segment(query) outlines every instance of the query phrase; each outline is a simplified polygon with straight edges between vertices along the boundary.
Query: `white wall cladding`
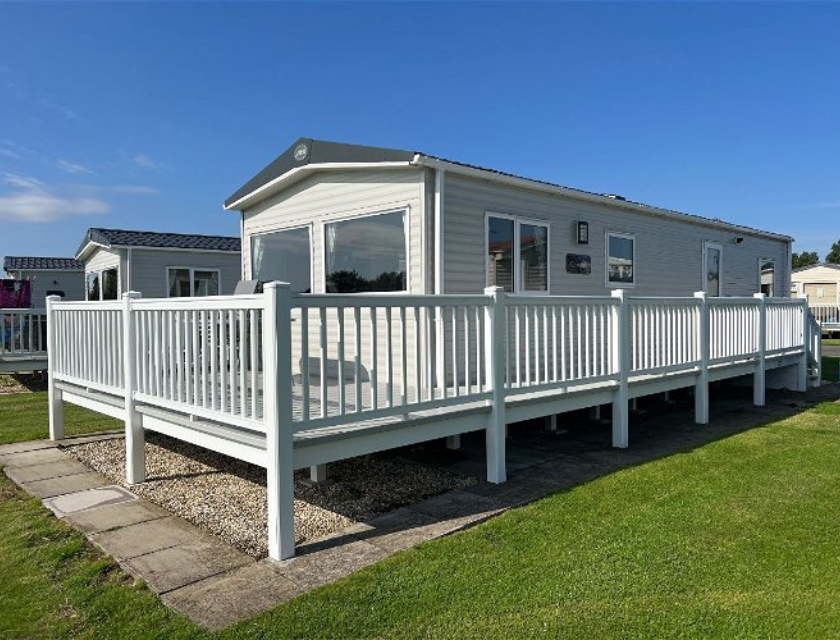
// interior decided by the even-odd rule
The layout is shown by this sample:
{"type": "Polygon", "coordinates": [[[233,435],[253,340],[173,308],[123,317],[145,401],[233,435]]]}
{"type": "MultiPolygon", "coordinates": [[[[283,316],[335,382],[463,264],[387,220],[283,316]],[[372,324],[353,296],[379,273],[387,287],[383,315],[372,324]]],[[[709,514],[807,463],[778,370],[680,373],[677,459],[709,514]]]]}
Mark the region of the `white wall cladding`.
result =
{"type": "Polygon", "coordinates": [[[121,258],[119,250],[110,250],[102,248],[94,249],[93,253],[85,262],[85,272],[99,271],[116,267],[120,269],[121,263],[121,258]]]}
{"type": "MultiPolygon", "coordinates": [[[[232,295],[236,285],[240,278],[240,254],[233,252],[223,252],[180,250],[156,250],[132,248],[130,262],[131,278],[130,289],[141,292],[144,298],[168,297],[167,267],[186,267],[214,269],[220,269],[220,295],[232,295]]],[[[128,291],[128,284],[122,279],[122,291],[128,291]]]]}
{"type": "Polygon", "coordinates": [[[723,296],[746,296],[759,291],[759,258],[770,258],[776,261],[776,295],[789,296],[790,274],[788,244],[754,235],[728,231],[580,201],[570,198],[447,173],[445,186],[444,235],[445,293],[478,293],[486,286],[485,255],[485,216],[488,211],[547,221],[550,225],[550,273],[551,293],[557,295],[605,295],[610,289],[605,284],[605,231],[635,234],[636,240],[636,285],[628,290],[634,296],[685,296],[701,289],[703,241],[719,242],[723,247],[723,296]],[[566,253],[585,254],[592,257],[592,273],[588,275],[566,273],[566,253]],[[574,240],[574,225],[579,219],[589,222],[590,245],[577,245],[574,240]],[[734,242],[736,234],[745,238],[739,245],[734,242]]]}
{"type": "Polygon", "coordinates": [[[319,172],[245,212],[242,254],[242,266],[244,274],[250,274],[250,237],[255,234],[311,225],[313,250],[313,293],[323,293],[323,223],[351,217],[407,208],[410,241],[409,252],[409,286],[412,293],[422,293],[424,285],[422,274],[423,264],[422,241],[423,173],[421,169],[405,169],[330,171],[319,172]]]}
{"type": "Polygon", "coordinates": [[[63,299],[68,301],[85,299],[85,276],[83,271],[49,270],[21,270],[16,272],[16,278],[31,280],[31,303],[34,308],[44,308],[47,291],[63,291],[65,295],[63,299]]]}

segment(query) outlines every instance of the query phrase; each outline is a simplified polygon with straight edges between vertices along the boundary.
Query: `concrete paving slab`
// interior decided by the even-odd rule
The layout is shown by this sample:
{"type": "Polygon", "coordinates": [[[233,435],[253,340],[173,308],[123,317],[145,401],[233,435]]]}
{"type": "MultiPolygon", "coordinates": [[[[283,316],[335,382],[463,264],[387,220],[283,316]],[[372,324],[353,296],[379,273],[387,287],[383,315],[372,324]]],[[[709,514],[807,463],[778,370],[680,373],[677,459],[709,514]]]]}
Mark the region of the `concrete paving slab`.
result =
{"type": "Polygon", "coordinates": [[[302,593],[303,588],[283,574],[269,561],[260,561],[219,576],[215,576],[163,594],[162,598],[165,603],[204,627],[215,631],[274,607],[302,593]]]}
{"type": "Polygon", "coordinates": [[[133,558],[195,540],[201,535],[196,528],[177,517],[173,516],[139,523],[110,531],[106,531],[91,535],[91,540],[106,552],[120,561],[133,558]]]}
{"type": "Polygon", "coordinates": [[[307,590],[332,582],[388,556],[388,552],[377,546],[364,541],[359,540],[351,542],[342,541],[340,544],[319,548],[315,545],[298,549],[297,556],[289,560],[275,563],[279,572],[307,590]]]}
{"type": "Polygon", "coordinates": [[[65,519],[86,533],[99,533],[170,516],[168,512],[141,499],[134,499],[132,501],[95,507],[66,515],[65,519]]]}
{"type": "Polygon", "coordinates": [[[428,515],[417,512],[407,508],[401,508],[345,530],[343,533],[350,533],[357,539],[365,541],[391,553],[412,547],[419,543],[441,535],[433,525],[438,524],[438,520],[428,515]]]}
{"type": "Polygon", "coordinates": [[[15,453],[4,454],[0,455],[0,465],[8,468],[12,468],[59,461],[68,459],[66,455],[55,447],[49,447],[15,453]]]}
{"type": "Polygon", "coordinates": [[[59,461],[50,462],[20,467],[12,467],[6,469],[6,474],[14,481],[19,484],[40,480],[54,478],[88,472],[91,470],[77,460],[71,459],[67,459],[59,461]]]}
{"type": "Polygon", "coordinates": [[[500,485],[494,485],[487,483],[467,488],[463,491],[468,493],[490,498],[509,508],[518,507],[542,498],[558,490],[557,484],[549,479],[534,477],[523,478],[515,477],[500,485]]]}
{"type": "Polygon", "coordinates": [[[191,541],[127,560],[122,564],[130,573],[145,580],[149,587],[157,593],[164,593],[231,570],[256,562],[256,560],[224,543],[210,539],[191,541]]]}
{"type": "Polygon", "coordinates": [[[109,485],[111,481],[96,472],[88,471],[78,474],[23,483],[20,485],[23,489],[39,498],[47,498],[105,486],[109,485]]]}
{"type": "Polygon", "coordinates": [[[62,448],[76,445],[105,440],[124,438],[125,434],[123,429],[115,429],[117,430],[112,430],[100,432],[93,434],[76,436],[72,436],[58,442],[58,446],[62,448]]]}
{"type": "Polygon", "coordinates": [[[48,449],[57,447],[56,443],[48,440],[38,440],[32,441],[0,445],[0,456],[30,451],[48,449]]]}
{"type": "Polygon", "coordinates": [[[111,485],[98,488],[91,489],[58,496],[44,500],[44,505],[60,518],[98,507],[136,501],[137,497],[128,490],[116,485],[111,485]]]}
{"type": "Polygon", "coordinates": [[[504,505],[491,497],[481,496],[461,490],[454,490],[445,494],[411,505],[411,510],[439,519],[461,518],[471,515],[480,515],[500,510],[504,505]]]}

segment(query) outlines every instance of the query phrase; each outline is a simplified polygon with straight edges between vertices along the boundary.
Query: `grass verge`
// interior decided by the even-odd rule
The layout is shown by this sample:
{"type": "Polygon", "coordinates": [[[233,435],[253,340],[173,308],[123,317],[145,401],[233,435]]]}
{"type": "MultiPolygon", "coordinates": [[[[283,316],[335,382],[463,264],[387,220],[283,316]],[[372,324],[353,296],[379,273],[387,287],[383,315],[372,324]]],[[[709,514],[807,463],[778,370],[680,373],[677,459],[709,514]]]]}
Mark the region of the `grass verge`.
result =
{"type": "Polygon", "coordinates": [[[822,358],[822,376],[823,380],[840,381],[840,358],[834,357],[828,357],[826,356],[822,358]]]}

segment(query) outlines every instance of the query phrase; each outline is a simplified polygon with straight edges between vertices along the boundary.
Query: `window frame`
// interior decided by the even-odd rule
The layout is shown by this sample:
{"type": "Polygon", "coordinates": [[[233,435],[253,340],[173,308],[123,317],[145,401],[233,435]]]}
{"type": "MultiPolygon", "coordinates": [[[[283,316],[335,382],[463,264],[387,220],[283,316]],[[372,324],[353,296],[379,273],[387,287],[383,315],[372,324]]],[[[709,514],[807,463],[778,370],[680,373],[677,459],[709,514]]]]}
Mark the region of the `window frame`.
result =
{"type": "Polygon", "coordinates": [[[702,258],[701,289],[700,290],[708,294],[708,248],[718,249],[720,255],[719,291],[717,297],[724,297],[723,288],[724,258],[723,243],[708,240],[703,242],[702,249],[703,253],[702,258]]]}
{"type": "Polygon", "coordinates": [[[219,292],[215,295],[221,295],[222,285],[221,269],[214,267],[196,267],[172,265],[167,265],[165,273],[165,290],[167,293],[167,298],[174,298],[177,296],[170,296],[170,290],[169,271],[173,269],[184,269],[189,270],[190,274],[190,298],[203,297],[213,297],[211,296],[197,296],[191,295],[195,284],[194,271],[216,272],[218,275],[218,280],[219,292]]]}
{"type": "Polygon", "coordinates": [[[488,210],[485,212],[484,235],[484,249],[485,287],[494,286],[489,283],[489,269],[490,265],[489,248],[489,228],[490,218],[495,218],[512,221],[514,225],[514,235],[513,242],[514,246],[513,265],[513,292],[507,292],[507,295],[519,295],[544,296],[551,295],[551,221],[488,210]],[[520,284],[522,279],[521,266],[521,224],[539,226],[546,228],[546,290],[523,289],[520,284]]]}
{"type": "Polygon", "coordinates": [[[410,206],[406,205],[387,209],[342,216],[321,221],[321,277],[320,281],[321,291],[327,295],[391,295],[410,294],[412,289],[410,267],[411,263],[410,222],[410,206]],[[326,227],[332,224],[391,214],[401,213],[405,216],[403,220],[406,263],[405,281],[406,286],[405,290],[360,292],[350,293],[327,293],[327,274],[326,227]]]}
{"type": "Polygon", "coordinates": [[[605,287],[611,289],[626,289],[633,288],[637,285],[636,270],[637,253],[636,248],[636,238],[635,234],[620,231],[606,230],[605,235],[604,256],[605,260],[604,264],[605,268],[604,277],[605,287]],[[610,249],[609,245],[611,237],[623,238],[632,240],[632,245],[633,249],[632,256],[632,282],[628,283],[620,282],[610,282],[609,275],[609,269],[610,249]]]}
{"type": "Polygon", "coordinates": [[[122,299],[122,284],[120,276],[121,271],[120,266],[116,265],[114,266],[86,271],[84,280],[85,284],[85,301],[110,301],[122,299]],[[117,289],[117,298],[106,300],[103,298],[104,290],[104,280],[103,275],[105,271],[116,271],[117,289]],[[88,296],[88,276],[92,274],[96,274],[98,281],[99,297],[95,300],[91,300],[88,296]]]}
{"type": "Polygon", "coordinates": [[[309,238],[310,266],[310,293],[315,293],[315,271],[314,266],[315,260],[313,223],[308,223],[285,228],[272,229],[250,234],[248,238],[248,249],[249,271],[252,280],[256,279],[254,270],[253,249],[253,240],[255,237],[269,235],[276,233],[289,232],[304,229],[308,230],[309,238]]]}
{"type": "Polygon", "coordinates": [[[758,273],[758,282],[757,293],[762,293],[762,266],[766,263],[770,262],[773,263],[773,271],[772,294],[765,297],[780,297],[776,295],[777,287],[776,275],[777,273],[777,265],[779,261],[775,258],[768,258],[762,257],[758,259],[758,265],[757,269],[758,273]]]}

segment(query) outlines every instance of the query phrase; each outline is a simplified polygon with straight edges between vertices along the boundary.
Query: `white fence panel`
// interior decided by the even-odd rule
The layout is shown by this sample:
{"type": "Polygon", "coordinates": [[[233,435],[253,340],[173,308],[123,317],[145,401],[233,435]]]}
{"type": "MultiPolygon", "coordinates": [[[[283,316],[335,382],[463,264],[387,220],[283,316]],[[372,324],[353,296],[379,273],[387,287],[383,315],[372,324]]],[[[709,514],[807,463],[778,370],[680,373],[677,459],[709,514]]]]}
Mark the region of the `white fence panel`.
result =
{"type": "Polygon", "coordinates": [[[703,303],[697,298],[629,298],[631,347],[630,354],[630,369],[632,374],[647,374],[662,373],[696,366],[700,362],[699,343],[700,315],[703,303]]]}
{"type": "Polygon", "coordinates": [[[0,309],[0,355],[19,356],[44,355],[47,351],[46,328],[46,309],[0,309]]]}
{"type": "Polygon", "coordinates": [[[709,298],[710,328],[710,363],[714,364],[734,360],[752,358],[758,354],[759,344],[761,301],[757,299],[735,298],[709,298]]]}
{"type": "Polygon", "coordinates": [[[123,345],[122,302],[60,303],[56,305],[53,316],[55,341],[54,352],[50,354],[52,374],[58,379],[113,393],[123,389],[123,345]]]}

